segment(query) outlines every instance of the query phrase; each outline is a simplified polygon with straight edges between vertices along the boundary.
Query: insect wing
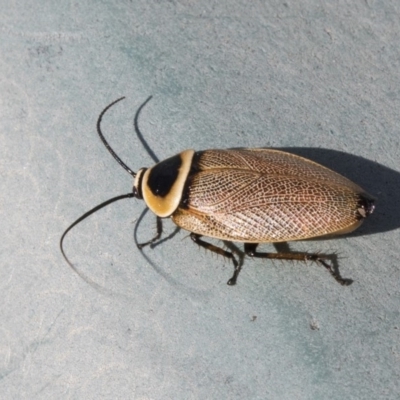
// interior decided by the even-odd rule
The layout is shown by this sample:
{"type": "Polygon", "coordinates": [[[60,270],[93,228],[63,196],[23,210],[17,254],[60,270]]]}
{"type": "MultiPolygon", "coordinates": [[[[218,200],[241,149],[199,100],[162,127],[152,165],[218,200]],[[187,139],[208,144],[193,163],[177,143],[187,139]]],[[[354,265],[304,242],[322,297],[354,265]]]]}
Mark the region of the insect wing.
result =
{"type": "Polygon", "coordinates": [[[358,192],[364,192],[360,187],[348,179],[324,166],[305,158],[283,151],[272,149],[264,149],[256,148],[254,149],[209,150],[197,153],[198,163],[199,170],[204,171],[220,168],[248,170],[263,173],[269,175],[289,177],[302,177],[312,179],[316,181],[336,184],[348,187],[358,192]]]}
{"type": "Polygon", "coordinates": [[[269,150],[212,150],[198,153],[197,162],[197,172],[189,177],[186,207],[179,208],[172,217],[177,225],[192,232],[225,240],[248,242],[278,242],[304,239],[353,230],[360,224],[357,211],[359,199],[358,194],[361,190],[358,186],[335,172],[303,158],[279,151],[269,150]]]}

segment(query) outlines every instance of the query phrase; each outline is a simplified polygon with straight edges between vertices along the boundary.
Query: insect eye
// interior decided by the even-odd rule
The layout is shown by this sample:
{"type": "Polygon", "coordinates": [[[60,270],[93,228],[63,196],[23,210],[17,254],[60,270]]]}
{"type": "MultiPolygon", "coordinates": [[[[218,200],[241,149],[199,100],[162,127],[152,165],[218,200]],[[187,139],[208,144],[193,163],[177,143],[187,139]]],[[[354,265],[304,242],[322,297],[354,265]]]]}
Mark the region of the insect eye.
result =
{"type": "Polygon", "coordinates": [[[142,199],[144,198],[141,195],[141,194],[136,187],[137,186],[133,186],[132,191],[134,197],[141,200],[142,199]]]}

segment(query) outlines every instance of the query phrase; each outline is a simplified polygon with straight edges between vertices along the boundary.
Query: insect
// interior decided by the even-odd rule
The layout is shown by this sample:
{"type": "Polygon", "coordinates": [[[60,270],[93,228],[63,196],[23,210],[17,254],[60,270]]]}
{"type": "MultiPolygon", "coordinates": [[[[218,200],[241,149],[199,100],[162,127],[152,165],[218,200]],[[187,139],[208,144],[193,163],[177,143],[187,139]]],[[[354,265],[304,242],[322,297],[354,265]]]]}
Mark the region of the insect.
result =
{"type": "MultiPolygon", "coordinates": [[[[308,159],[286,152],[273,149],[251,148],[201,151],[187,150],[157,163],[152,168],[141,168],[136,173],[121,160],[107,142],[101,130],[101,120],[109,109],[124,98],[124,96],[108,105],[99,116],[97,123],[97,132],[104,145],[115,159],[134,179],[132,192],[112,198],[85,213],[66,229],[60,240],[61,252],[70,266],[74,268],[64,253],[63,241],[68,231],[91,214],[115,201],[127,198],[143,199],[147,207],[157,216],[157,234],[149,241],[138,245],[139,249],[156,242],[162,235],[162,218],[170,218],[179,227],[190,232],[190,238],[201,247],[230,259],[234,267],[234,273],[227,283],[232,286],[236,283],[241,266],[234,253],[206,241],[201,237],[209,237],[225,241],[244,243],[244,253],[250,257],[287,260],[312,261],[323,265],[340,284],[345,285],[350,283],[328,262],[329,256],[318,254],[292,252],[278,253],[257,252],[257,246],[261,243],[276,243],[344,234],[353,231],[374,211],[374,199],[356,184],[335,172],[308,159]]],[[[139,109],[135,118],[135,124],[141,109],[150,98],[139,109]]]]}

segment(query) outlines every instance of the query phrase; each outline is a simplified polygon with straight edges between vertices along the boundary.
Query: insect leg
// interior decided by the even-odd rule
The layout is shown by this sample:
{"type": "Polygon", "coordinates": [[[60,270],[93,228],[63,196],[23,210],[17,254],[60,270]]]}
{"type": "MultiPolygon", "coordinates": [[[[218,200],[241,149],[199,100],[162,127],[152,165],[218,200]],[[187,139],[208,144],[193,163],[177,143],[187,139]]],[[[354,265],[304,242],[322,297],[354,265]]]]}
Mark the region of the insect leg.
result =
{"type": "Polygon", "coordinates": [[[323,260],[330,257],[318,254],[313,254],[296,252],[292,253],[291,252],[279,253],[273,253],[257,252],[256,249],[259,243],[244,243],[244,249],[246,254],[251,257],[285,260],[310,261],[314,261],[321,264],[326,268],[336,281],[342,285],[346,286],[351,284],[353,280],[342,278],[339,272],[332,266],[323,260]]]}
{"type": "Polygon", "coordinates": [[[241,267],[236,259],[232,253],[210,243],[203,241],[200,237],[202,236],[194,233],[190,233],[190,238],[197,244],[202,247],[215,253],[223,256],[232,260],[234,267],[234,272],[232,277],[228,280],[227,285],[235,285],[240,271],[241,267]]]}
{"type": "Polygon", "coordinates": [[[324,261],[324,260],[320,255],[316,254],[309,254],[307,258],[309,260],[315,261],[323,265],[337,282],[344,286],[349,286],[353,281],[350,279],[346,279],[342,278],[338,270],[334,268],[330,265],[324,261]]]}
{"type": "Polygon", "coordinates": [[[177,226],[172,233],[171,233],[167,236],[166,236],[162,239],[156,242],[153,242],[150,246],[151,249],[153,249],[157,246],[173,238],[180,230],[181,229],[177,226]]]}
{"type": "Polygon", "coordinates": [[[152,244],[161,237],[162,233],[162,222],[161,218],[157,216],[156,219],[156,235],[150,240],[144,243],[138,243],[136,242],[137,247],[140,249],[141,249],[146,246],[152,244]]]}

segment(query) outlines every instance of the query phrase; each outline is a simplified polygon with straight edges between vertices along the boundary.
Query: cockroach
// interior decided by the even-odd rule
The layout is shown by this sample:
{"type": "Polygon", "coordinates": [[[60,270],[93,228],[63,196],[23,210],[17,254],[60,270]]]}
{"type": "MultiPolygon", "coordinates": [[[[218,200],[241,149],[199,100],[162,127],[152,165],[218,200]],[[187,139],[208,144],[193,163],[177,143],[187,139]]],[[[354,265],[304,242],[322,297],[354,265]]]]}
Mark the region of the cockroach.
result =
{"type": "MultiPolygon", "coordinates": [[[[339,271],[327,262],[328,255],[290,252],[280,253],[257,252],[257,246],[261,243],[276,243],[340,235],[354,231],[374,210],[374,199],[355,183],[335,172],[310,160],[281,150],[258,148],[195,150],[187,150],[157,163],[152,168],[142,168],[135,172],[124,163],[109,145],[101,130],[101,120],[109,109],[125,97],[121,97],[110,104],[98,116],[97,132],[104,145],[115,159],[134,179],[132,192],[112,198],[85,213],[66,229],[60,240],[61,252],[70,266],[74,268],[64,253],[63,242],[66,234],[77,224],[96,211],[115,201],[127,198],[143,199],[147,207],[157,216],[157,234],[149,241],[138,245],[139,249],[155,243],[162,235],[162,218],[170,218],[177,226],[190,232],[190,238],[201,247],[230,259],[234,267],[234,273],[227,283],[235,285],[242,265],[232,252],[205,241],[201,237],[208,237],[224,241],[244,243],[244,253],[250,257],[287,260],[312,261],[323,265],[340,284],[347,285],[350,281],[341,277],[339,271]]],[[[139,109],[135,118],[135,128],[140,110],[149,101],[151,97],[139,109]]]]}

